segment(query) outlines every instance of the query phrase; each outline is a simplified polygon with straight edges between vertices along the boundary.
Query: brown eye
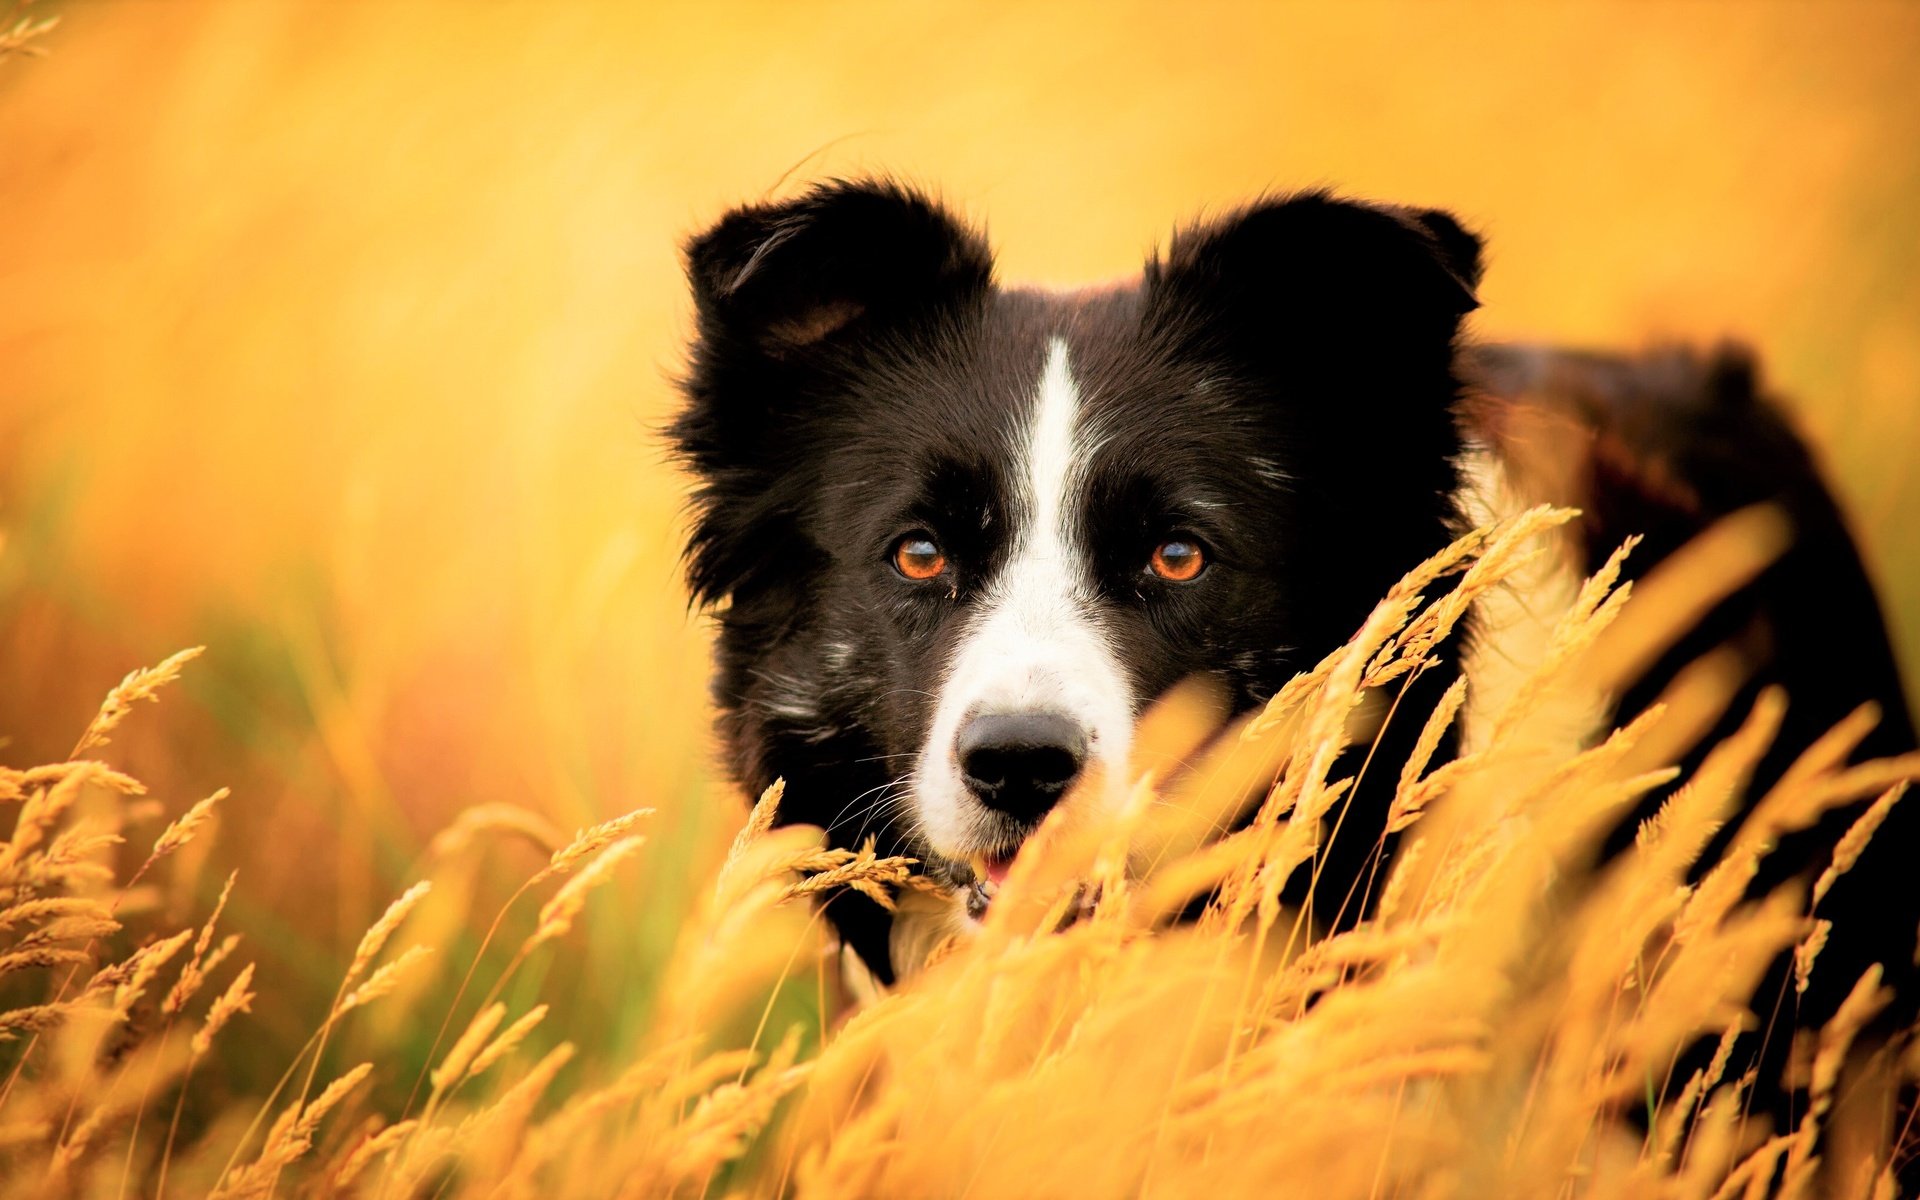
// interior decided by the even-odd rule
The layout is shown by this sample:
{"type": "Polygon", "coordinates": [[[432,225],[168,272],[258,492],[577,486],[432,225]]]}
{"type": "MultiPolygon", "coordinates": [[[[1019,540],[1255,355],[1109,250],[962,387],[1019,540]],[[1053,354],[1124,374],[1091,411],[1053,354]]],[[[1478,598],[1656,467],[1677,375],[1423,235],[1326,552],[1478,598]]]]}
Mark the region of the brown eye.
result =
{"type": "Polygon", "coordinates": [[[946,570],[947,560],[937,544],[923,534],[916,533],[904,537],[896,544],[893,555],[893,564],[900,574],[909,580],[922,581],[933,579],[946,570]]]}
{"type": "Polygon", "coordinates": [[[1200,575],[1206,564],[1205,555],[1197,542],[1176,538],[1161,543],[1153,550],[1149,565],[1152,572],[1161,579],[1176,582],[1191,581],[1200,575]]]}

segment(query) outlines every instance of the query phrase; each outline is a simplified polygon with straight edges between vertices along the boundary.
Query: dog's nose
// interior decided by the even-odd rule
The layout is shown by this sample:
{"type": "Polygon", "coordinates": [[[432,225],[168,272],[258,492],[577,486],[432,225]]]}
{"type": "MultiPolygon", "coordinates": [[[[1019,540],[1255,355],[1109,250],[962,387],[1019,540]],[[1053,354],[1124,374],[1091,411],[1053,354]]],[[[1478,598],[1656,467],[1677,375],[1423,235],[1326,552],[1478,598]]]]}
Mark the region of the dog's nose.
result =
{"type": "Polygon", "coordinates": [[[972,791],[984,805],[1025,821],[1035,819],[1047,812],[1066,790],[1081,769],[1087,754],[1087,735],[1074,720],[1042,711],[975,715],[959,731],[956,749],[963,776],[972,791]]]}

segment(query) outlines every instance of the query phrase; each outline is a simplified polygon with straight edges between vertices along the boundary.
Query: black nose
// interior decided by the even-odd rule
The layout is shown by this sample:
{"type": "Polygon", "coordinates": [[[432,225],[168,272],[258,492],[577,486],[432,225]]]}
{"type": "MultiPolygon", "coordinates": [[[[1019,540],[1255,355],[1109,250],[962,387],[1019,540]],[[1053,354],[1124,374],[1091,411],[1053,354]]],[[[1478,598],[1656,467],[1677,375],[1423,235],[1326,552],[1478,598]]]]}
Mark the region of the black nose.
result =
{"type": "Polygon", "coordinates": [[[1054,713],[1029,712],[977,715],[968,720],[959,731],[956,748],[961,769],[969,787],[984,805],[1020,819],[1033,820],[1051,808],[1078,774],[1087,754],[1087,736],[1076,722],[1054,713]]]}

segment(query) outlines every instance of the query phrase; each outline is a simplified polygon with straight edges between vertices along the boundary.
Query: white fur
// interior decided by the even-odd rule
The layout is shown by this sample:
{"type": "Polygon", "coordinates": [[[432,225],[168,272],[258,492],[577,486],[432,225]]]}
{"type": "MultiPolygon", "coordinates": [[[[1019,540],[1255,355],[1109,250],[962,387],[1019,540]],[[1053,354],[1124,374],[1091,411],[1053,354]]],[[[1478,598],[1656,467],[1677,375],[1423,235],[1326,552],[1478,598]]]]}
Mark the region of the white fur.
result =
{"type": "MultiPolygon", "coordinates": [[[[1459,719],[1462,752],[1485,750],[1491,741],[1493,722],[1547,657],[1557,628],[1585,583],[1570,536],[1562,531],[1542,536],[1542,554],[1516,572],[1507,582],[1483,595],[1474,606],[1473,637],[1466,642],[1461,667],[1470,684],[1468,700],[1459,719]]],[[[1534,696],[1526,716],[1509,734],[1541,752],[1538,757],[1543,772],[1594,741],[1608,729],[1607,715],[1597,696],[1559,687],[1534,696]]],[[[1524,494],[1496,456],[1484,446],[1472,446],[1463,459],[1462,509],[1470,525],[1483,526],[1517,515],[1538,501],[1524,494]]]]}
{"type": "Polygon", "coordinates": [[[1095,802],[1115,803],[1122,792],[1135,708],[1131,686],[1093,611],[1094,585],[1087,554],[1076,533],[1074,513],[1082,467],[1090,451],[1080,417],[1080,400],[1064,340],[1053,339],[1015,462],[1020,491],[1013,547],[1004,567],[989,584],[945,674],[928,739],[916,765],[914,793],[920,828],[936,851],[954,857],[1013,849],[990,841],[986,809],[967,791],[955,752],[956,739],[967,718],[980,713],[1049,712],[1075,719],[1089,737],[1089,767],[1103,767],[1108,785],[1095,802]]]}

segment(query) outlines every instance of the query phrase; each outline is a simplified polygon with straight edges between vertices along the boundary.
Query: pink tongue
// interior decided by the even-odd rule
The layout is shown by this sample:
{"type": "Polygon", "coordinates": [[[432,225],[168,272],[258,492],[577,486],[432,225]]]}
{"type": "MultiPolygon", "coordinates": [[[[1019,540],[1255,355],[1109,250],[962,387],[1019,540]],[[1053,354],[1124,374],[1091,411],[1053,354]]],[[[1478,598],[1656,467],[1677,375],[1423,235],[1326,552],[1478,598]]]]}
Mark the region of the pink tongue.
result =
{"type": "Polygon", "coordinates": [[[1012,858],[988,857],[984,863],[987,880],[997,886],[1003,883],[1009,873],[1012,863],[1012,858]]]}

